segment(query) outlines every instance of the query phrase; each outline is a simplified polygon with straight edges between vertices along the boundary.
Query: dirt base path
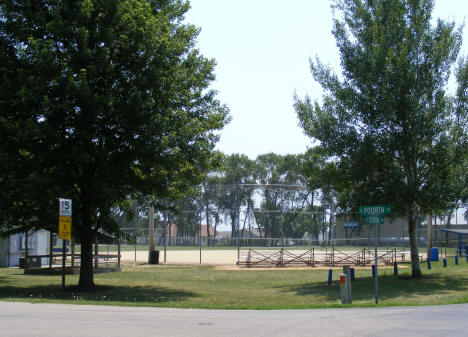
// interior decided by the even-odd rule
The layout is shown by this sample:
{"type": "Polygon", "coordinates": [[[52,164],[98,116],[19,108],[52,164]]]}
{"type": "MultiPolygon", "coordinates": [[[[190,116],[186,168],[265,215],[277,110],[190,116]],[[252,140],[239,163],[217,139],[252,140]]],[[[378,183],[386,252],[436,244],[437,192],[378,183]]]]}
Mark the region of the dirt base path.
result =
{"type": "MultiPolygon", "coordinates": [[[[202,250],[201,259],[202,264],[213,265],[236,265],[237,261],[237,250],[202,250]]],[[[166,263],[171,264],[200,264],[200,251],[196,250],[166,250],[166,263]]],[[[120,253],[122,261],[135,261],[135,251],[124,251],[120,253]]],[[[136,251],[136,262],[144,262],[148,261],[148,251],[136,251]]],[[[160,253],[159,259],[160,263],[164,263],[164,253],[163,249],[160,253]]]]}
{"type": "MultiPolygon", "coordinates": [[[[164,250],[160,250],[159,261],[160,264],[170,264],[213,265],[225,269],[237,268],[246,269],[254,269],[237,265],[238,257],[238,253],[237,249],[227,250],[213,250],[202,250],[201,255],[199,250],[167,250],[164,256],[164,250]]],[[[124,262],[135,262],[144,263],[148,261],[148,251],[121,251],[121,260],[124,262]]],[[[315,260],[325,261],[325,251],[315,251],[315,260]]],[[[240,249],[240,260],[244,262],[247,258],[248,250],[240,249]]],[[[275,253],[274,249],[265,251],[259,250],[257,252],[266,256],[275,253]]],[[[293,264],[295,265],[288,265],[287,268],[303,268],[310,269],[310,266],[293,264]]],[[[330,268],[329,266],[323,265],[316,265],[313,269],[330,268]]],[[[306,253],[306,250],[294,250],[294,254],[306,253]]],[[[370,264],[364,267],[358,267],[367,269],[371,268],[370,264]]],[[[339,262],[334,268],[341,268],[339,262]]],[[[393,266],[385,266],[381,266],[385,268],[393,268],[393,266]]],[[[273,263],[271,266],[263,266],[263,268],[268,267],[275,267],[273,263]]],[[[357,252],[346,252],[353,255],[357,252]]]]}

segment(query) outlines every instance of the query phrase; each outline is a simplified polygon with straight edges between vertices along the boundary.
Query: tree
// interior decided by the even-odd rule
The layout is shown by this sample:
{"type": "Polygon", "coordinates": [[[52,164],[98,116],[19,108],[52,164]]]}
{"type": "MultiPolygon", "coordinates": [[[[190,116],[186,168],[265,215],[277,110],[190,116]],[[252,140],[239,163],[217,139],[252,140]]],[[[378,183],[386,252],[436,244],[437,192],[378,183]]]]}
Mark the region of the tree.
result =
{"type": "Polygon", "coordinates": [[[0,54],[2,83],[0,87],[0,124],[2,163],[8,164],[0,168],[0,190],[8,195],[0,205],[2,230],[9,231],[40,226],[57,227],[56,199],[61,196],[73,199],[73,237],[81,243],[81,266],[79,284],[81,288],[93,288],[92,243],[97,232],[119,235],[119,227],[109,211],[132,194],[155,195],[161,198],[178,197],[197,183],[220,158],[212,152],[218,137],[215,132],[228,122],[228,110],[215,99],[215,92],[207,88],[213,79],[214,61],[201,56],[195,46],[198,29],[183,22],[184,13],[190,8],[183,0],[23,1],[9,0],[0,2],[0,54]]]}
{"type": "Polygon", "coordinates": [[[255,163],[245,155],[241,154],[232,154],[225,157],[222,165],[220,174],[221,178],[219,182],[226,186],[224,191],[219,191],[221,192],[218,209],[221,209],[229,220],[231,224],[231,237],[233,243],[234,237],[238,237],[240,228],[240,212],[242,205],[247,205],[252,204],[252,190],[248,189],[242,188],[241,184],[250,184],[255,183],[255,179],[254,175],[255,171],[255,163]]]}
{"type": "MultiPolygon", "coordinates": [[[[359,204],[387,203],[392,205],[395,213],[407,216],[411,251],[412,276],[417,277],[421,275],[418,254],[416,231],[416,213],[428,213],[447,208],[449,203],[455,200],[458,190],[452,182],[457,180],[457,170],[466,152],[466,135],[467,110],[459,106],[459,95],[451,96],[446,92],[451,69],[458,55],[462,38],[461,29],[456,29],[455,24],[439,20],[435,27],[431,26],[431,15],[434,4],[432,0],[377,0],[373,1],[355,0],[350,1],[336,0],[333,6],[339,16],[334,21],[333,31],[341,57],[342,76],[338,76],[318,60],[311,62],[311,69],[314,79],[319,82],[325,91],[323,101],[314,103],[307,97],[303,100],[296,98],[295,107],[302,126],[308,135],[320,141],[330,159],[336,163],[346,183],[342,188],[354,201],[353,210],[359,204]]],[[[458,92],[466,93],[466,82],[460,81],[458,92]]],[[[465,65],[460,64],[460,75],[465,65]]]]}
{"type": "MultiPolygon", "coordinates": [[[[307,150],[304,156],[303,166],[302,171],[305,178],[308,188],[311,192],[311,211],[325,212],[327,208],[330,210],[330,215],[336,211],[333,206],[335,203],[335,188],[339,189],[342,184],[343,178],[337,170],[336,164],[331,161],[327,161],[326,151],[320,146],[316,146],[307,150]],[[320,206],[314,206],[314,202],[315,196],[319,197],[320,202],[320,206]]],[[[318,218],[316,214],[313,215],[314,225],[312,232],[313,237],[318,240],[320,231],[318,218]]],[[[329,240],[331,239],[332,227],[333,223],[330,220],[328,229],[329,240]]],[[[324,222],[325,218],[323,214],[321,218],[322,233],[324,234],[324,222]]]]}
{"type": "Polygon", "coordinates": [[[279,155],[272,153],[261,155],[256,158],[257,170],[256,176],[258,183],[272,186],[264,186],[261,190],[262,197],[260,207],[260,212],[255,213],[256,220],[262,224],[264,231],[265,237],[300,237],[305,233],[306,229],[305,223],[310,220],[300,213],[308,206],[313,204],[313,193],[308,188],[302,188],[305,184],[305,179],[302,173],[304,159],[304,155],[279,155]]]}

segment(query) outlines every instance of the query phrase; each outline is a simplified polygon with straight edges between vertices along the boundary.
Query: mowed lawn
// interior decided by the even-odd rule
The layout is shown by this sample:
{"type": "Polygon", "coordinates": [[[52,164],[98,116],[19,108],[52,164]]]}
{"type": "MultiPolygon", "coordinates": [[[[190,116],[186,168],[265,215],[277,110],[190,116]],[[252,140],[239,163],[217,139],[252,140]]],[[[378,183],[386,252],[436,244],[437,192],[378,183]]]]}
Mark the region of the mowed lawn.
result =
{"type": "MultiPolygon", "coordinates": [[[[65,300],[61,300],[61,276],[46,276],[24,275],[22,270],[15,268],[0,268],[0,301],[50,302],[84,304],[98,304],[128,306],[142,306],[223,309],[275,309],[292,308],[341,307],[339,278],[342,268],[333,269],[333,285],[327,285],[328,269],[292,269],[286,268],[255,270],[250,269],[224,270],[209,266],[151,265],[125,264],[121,273],[95,274],[96,291],[80,292],[75,288],[79,277],[67,275],[66,284],[65,300]]],[[[424,277],[420,279],[411,279],[409,266],[400,264],[398,277],[393,276],[393,268],[379,268],[379,305],[425,305],[459,303],[468,302],[468,263],[461,258],[458,266],[454,265],[453,259],[449,259],[447,268],[442,268],[442,262],[432,262],[432,270],[427,270],[426,263],[422,264],[424,277]]],[[[353,306],[374,306],[374,280],[371,276],[371,268],[356,269],[356,279],[352,284],[353,306]]]]}

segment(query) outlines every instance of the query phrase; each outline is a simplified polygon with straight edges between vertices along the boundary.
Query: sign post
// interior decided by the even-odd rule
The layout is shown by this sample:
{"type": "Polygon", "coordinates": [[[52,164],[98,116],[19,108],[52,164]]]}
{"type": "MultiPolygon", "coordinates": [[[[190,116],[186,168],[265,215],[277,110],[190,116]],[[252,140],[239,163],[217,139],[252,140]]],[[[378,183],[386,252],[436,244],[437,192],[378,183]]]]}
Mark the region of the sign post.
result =
{"type": "Polygon", "coordinates": [[[72,213],[72,199],[67,199],[59,198],[59,237],[62,241],[63,245],[62,246],[62,299],[64,299],[65,287],[65,273],[66,251],[66,240],[71,240],[71,235],[72,213]]]}
{"type": "Polygon", "coordinates": [[[378,235],[377,226],[383,224],[384,224],[384,215],[390,215],[392,211],[391,206],[387,205],[379,205],[375,206],[359,206],[359,214],[362,216],[366,216],[366,223],[370,225],[374,225],[375,243],[375,253],[374,251],[375,259],[375,303],[378,304],[378,242],[378,235]]]}

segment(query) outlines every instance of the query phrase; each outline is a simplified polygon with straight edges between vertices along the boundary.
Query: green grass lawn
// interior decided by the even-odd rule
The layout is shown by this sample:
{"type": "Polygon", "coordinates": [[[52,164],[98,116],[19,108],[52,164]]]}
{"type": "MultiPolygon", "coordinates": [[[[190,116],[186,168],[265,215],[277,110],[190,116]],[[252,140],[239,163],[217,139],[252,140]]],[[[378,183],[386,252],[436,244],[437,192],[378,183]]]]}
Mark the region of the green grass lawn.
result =
{"type": "MultiPolygon", "coordinates": [[[[0,268],[0,300],[7,301],[46,302],[85,304],[102,304],[109,305],[225,309],[262,309],[340,307],[340,289],[338,280],[341,269],[333,269],[333,285],[327,286],[328,270],[310,269],[305,270],[281,269],[249,270],[221,270],[208,266],[197,266],[143,265],[129,264],[124,266],[121,273],[95,274],[96,290],[89,292],[76,291],[78,276],[67,276],[67,286],[64,300],[61,299],[61,276],[46,276],[24,275],[22,270],[15,268],[0,268]]],[[[426,263],[422,264],[424,278],[414,279],[409,278],[410,270],[400,263],[400,277],[393,277],[393,268],[379,268],[379,305],[423,305],[444,304],[468,302],[468,264],[464,258],[457,267],[451,258],[447,268],[442,268],[442,262],[432,262],[432,270],[427,270],[426,263]]],[[[352,284],[353,306],[374,306],[374,282],[369,269],[356,269],[356,281],[352,284]]]]}

